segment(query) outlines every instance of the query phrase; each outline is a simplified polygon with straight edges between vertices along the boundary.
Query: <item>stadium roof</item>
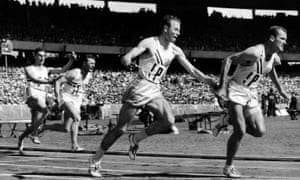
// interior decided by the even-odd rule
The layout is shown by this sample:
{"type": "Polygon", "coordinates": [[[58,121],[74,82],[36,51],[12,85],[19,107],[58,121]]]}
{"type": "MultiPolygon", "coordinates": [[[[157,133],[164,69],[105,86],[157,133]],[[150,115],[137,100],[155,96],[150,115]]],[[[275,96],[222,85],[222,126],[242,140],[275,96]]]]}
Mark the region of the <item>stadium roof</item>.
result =
{"type": "Polygon", "coordinates": [[[207,5],[210,6],[220,7],[237,8],[241,8],[260,9],[267,9],[286,10],[298,10],[300,9],[300,5],[298,1],[297,3],[297,0],[285,0],[281,1],[263,0],[205,0],[207,5]]]}
{"type": "MultiPolygon", "coordinates": [[[[264,9],[285,10],[300,10],[300,3],[296,0],[284,0],[280,1],[270,0],[189,0],[187,1],[195,2],[195,4],[205,4],[208,6],[218,7],[233,8],[254,9],[264,9]]],[[[157,4],[166,0],[107,0],[110,1],[128,2],[145,3],[153,3],[157,4]]],[[[183,1],[181,2],[185,2],[188,0],[169,0],[171,6],[172,2],[178,1],[177,2],[183,1]]]]}

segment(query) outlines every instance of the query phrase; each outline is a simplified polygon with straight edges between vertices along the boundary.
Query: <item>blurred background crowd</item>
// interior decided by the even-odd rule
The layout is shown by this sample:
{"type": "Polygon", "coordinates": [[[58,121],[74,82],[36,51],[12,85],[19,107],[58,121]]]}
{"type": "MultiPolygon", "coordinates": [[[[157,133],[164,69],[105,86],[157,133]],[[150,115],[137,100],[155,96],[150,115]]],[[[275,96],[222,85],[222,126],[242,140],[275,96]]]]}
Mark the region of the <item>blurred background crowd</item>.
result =
{"type": "MultiPolygon", "coordinates": [[[[128,83],[136,76],[134,72],[125,71],[100,70],[96,70],[93,74],[94,77],[89,84],[86,90],[86,96],[90,104],[116,104],[121,103],[121,97],[128,83]]],[[[214,103],[215,97],[212,93],[207,85],[194,79],[189,75],[185,73],[173,73],[171,74],[167,74],[164,79],[162,85],[162,91],[167,99],[174,104],[201,104],[214,103]]],[[[26,97],[25,89],[26,85],[26,80],[23,68],[10,68],[9,72],[6,74],[3,67],[0,67],[0,104],[24,104],[26,97]]],[[[300,88],[300,78],[296,76],[294,77],[288,75],[284,76],[280,76],[279,79],[289,93],[294,92],[299,92],[300,88]]],[[[261,96],[264,92],[265,96],[272,87],[271,79],[263,77],[259,86],[261,96]]],[[[287,103],[282,100],[275,90],[275,94],[278,98],[278,103],[287,103]]],[[[49,85],[49,96],[53,96],[53,86],[49,85]]],[[[216,75],[212,74],[209,76],[213,77],[217,82],[219,77],[216,75]]]]}
{"type": "MultiPolygon", "coordinates": [[[[37,2],[22,4],[18,1],[8,0],[0,0],[0,38],[8,37],[13,40],[41,42],[69,43],[79,44],[124,46],[129,47],[135,45],[143,38],[156,34],[160,17],[151,11],[142,9],[137,13],[120,13],[112,12],[105,8],[83,7],[74,4],[70,6],[37,2]]],[[[270,25],[279,24],[288,29],[288,45],[286,51],[292,53],[300,53],[300,46],[299,27],[294,23],[299,21],[299,16],[291,16],[279,15],[275,17],[266,17],[258,16],[250,19],[225,18],[215,11],[211,16],[200,19],[189,16],[179,16],[182,20],[182,32],[177,44],[184,49],[195,50],[239,51],[253,44],[263,41],[266,36],[265,32],[270,25]]],[[[134,77],[135,73],[126,71],[119,61],[120,55],[111,56],[103,54],[97,56],[97,66],[87,90],[87,97],[90,103],[101,104],[108,104],[121,103],[121,96],[127,85],[134,77]]],[[[175,64],[170,67],[170,72],[165,77],[162,84],[162,89],[167,100],[174,104],[198,104],[215,103],[215,98],[206,84],[196,81],[175,64]]],[[[25,86],[26,82],[23,67],[30,63],[30,52],[19,52],[18,57],[9,57],[7,72],[4,63],[4,57],[0,56],[0,104],[23,104],[25,97],[25,86]]],[[[299,65],[291,66],[284,61],[281,66],[277,68],[282,83],[289,93],[294,92],[299,92],[300,80],[298,71],[299,65]]],[[[218,81],[221,64],[221,60],[205,59],[189,59],[196,67],[213,77],[218,81]]],[[[263,77],[260,87],[260,95],[268,92],[273,87],[269,78],[263,77]]],[[[62,60],[48,58],[45,66],[59,66],[65,63],[62,60]]],[[[53,94],[53,87],[49,86],[49,95],[53,94]]],[[[279,102],[283,100],[278,98],[279,102]]]]}
{"type": "MultiPolygon", "coordinates": [[[[0,37],[10,33],[12,39],[26,41],[51,42],[82,44],[131,46],[136,44],[139,40],[150,35],[157,34],[160,16],[151,11],[142,9],[137,13],[123,13],[111,12],[104,8],[84,7],[74,4],[70,6],[45,3],[35,1],[25,4],[20,4],[20,2],[11,0],[2,0],[0,3],[0,20],[1,24],[0,33],[0,37]]],[[[280,24],[288,29],[288,41],[287,52],[299,52],[299,43],[299,27],[294,24],[299,21],[299,16],[287,16],[279,13],[276,17],[262,16],[256,16],[252,19],[225,18],[217,12],[213,12],[211,16],[203,18],[190,16],[186,14],[180,16],[183,25],[181,35],[177,44],[184,48],[202,50],[212,50],[235,51],[243,49],[251,45],[262,41],[266,37],[265,33],[269,26],[276,24],[280,24]]]]}

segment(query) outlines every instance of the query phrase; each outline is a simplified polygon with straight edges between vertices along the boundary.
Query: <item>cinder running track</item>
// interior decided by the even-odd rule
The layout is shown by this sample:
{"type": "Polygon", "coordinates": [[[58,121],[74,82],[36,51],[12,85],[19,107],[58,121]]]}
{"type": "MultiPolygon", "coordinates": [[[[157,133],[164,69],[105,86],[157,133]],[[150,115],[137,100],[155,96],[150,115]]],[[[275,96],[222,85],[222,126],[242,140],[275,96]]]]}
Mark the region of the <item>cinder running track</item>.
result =
{"type": "MultiPolygon", "coordinates": [[[[176,154],[142,153],[138,154],[136,161],[129,160],[126,152],[109,152],[102,163],[103,175],[102,179],[160,179],[164,180],[169,179],[191,179],[212,180],[227,179],[222,174],[222,170],[224,163],[224,156],[176,154]]],[[[73,180],[98,179],[88,176],[88,159],[93,152],[91,151],[85,151],[81,153],[72,153],[68,150],[64,150],[35,148],[26,148],[26,155],[21,157],[14,147],[0,146],[0,179],[6,180],[17,179],[53,180],[57,179],[62,180],[73,180]]],[[[235,163],[243,174],[242,179],[248,179],[252,180],[256,179],[271,180],[300,180],[300,158],[294,157],[285,158],[275,157],[253,157],[255,156],[243,157],[239,156],[235,163]]]]}

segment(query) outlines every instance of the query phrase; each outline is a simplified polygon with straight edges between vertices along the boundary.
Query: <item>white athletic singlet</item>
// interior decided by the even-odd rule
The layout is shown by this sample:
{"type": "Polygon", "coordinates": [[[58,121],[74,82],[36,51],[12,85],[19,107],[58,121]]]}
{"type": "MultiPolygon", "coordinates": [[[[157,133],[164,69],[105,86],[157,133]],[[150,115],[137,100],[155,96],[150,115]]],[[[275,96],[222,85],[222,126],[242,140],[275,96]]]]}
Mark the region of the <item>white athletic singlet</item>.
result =
{"type": "Polygon", "coordinates": [[[160,90],[160,82],[162,78],[165,74],[169,66],[173,60],[175,56],[175,50],[176,46],[172,43],[169,45],[168,49],[165,49],[160,45],[158,37],[151,37],[143,40],[139,45],[140,46],[149,48],[144,54],[140,56],[139,63],[139,68],[138,77],[131,82],[127,87],[126,92],[124,93],[122,101],[129,103],[134,106],[141,106],[146,104],[153,99],[158,98],[164,98],[160,90]]]}
{"type": "MultiPolygon", "coordinates": [[[[32,98],[39,99],[39,102],[45,105],[46,104],[47,88],[47,84],[43,84],[41,83],[35,82],[32,80],[27,76],[26,79],[27,79],[27,83],[25,99],[30,100],[29,98],[32,98]]],[[[48,78],[48,69],[45,67],[39,68],[41,67],[37,68],[34,66],[30,66],[26,68],[31,68],[33,74],[35,78],[45,80],[49,79],[48,78]]]]}
{"type": "MultiPolygon", "coordinates": [[[[34,66],[29,67],[32,68],[34,75],[37,79],[48,80],[49,76],[48,78],[48,69],[45,67],[40,68],[39,66],[39,68],[35,68],[34,66]]],[[[30,88],[37,89],[42,91],[46,91],[47,84],[44,84],[35,82],[28,77],[27,78],[27,86],[30,88]]]]}
{"type": "Polygon", "coordinates": [[[231,78],[231,81],[229,82],[228,91],[228,99],[234,102],[251,108],[255,107],[259,107],[257,92],[257,84],[262,75],[269,73],[272,69],[274,64],[275,58],[278,54],[273,53],[269,60],[266,60],[265,54],[264,45],[261,44],[256,46],[261,49],[261,54],[259,58],[256,63],[250,66],[248,66],[238,65],[237,68],[231,78]]]}
{"type": "Polygon", "coordinates": [[[90,79],[90,74],[89,72],[83,81],[81,78],[81,70],[79,69],[73,69],[65,74],[67,81],[63,86],[63,90],[62,91],[63,93],[67,93],[73,96],[80,97],[82,98],[84,92],[84,88],[87,83],[88,85],[88,83],[90,79]]]}
{"type": "Polygon", "coordinates": [[[265,57],[265,53],[264,46],[262,45],[258,45],[261,50],[261,55],[257,61],[256,63],[251,66],[248,66],[238,65],[237,68],[231,78],[239,84],[242,85],[249,87],[256,87],[258,82],[262,75],[269,73],[272,70],[274,62],[275,53],[273,54],[272,55],[268,61],[267,61],[265,57]]]}
{"type": "Polygon", "coordinates": [[[171,43],[167,50],[162,50],[163,47],[161,46],[159,42],[158,37],[153,37],[149,38],[149,44],[150,42],[152,47],[153,45],[153,54],[148,54],[150,53],[141,56],[139,62],[139,66],[140,66],[139,71],[139,75],[143,78],[154,83],[160,83],[161,79],[165,74],[170,64],[174,58],[175,56],[173,50],[174,46],[175,45],[171,43]]]}

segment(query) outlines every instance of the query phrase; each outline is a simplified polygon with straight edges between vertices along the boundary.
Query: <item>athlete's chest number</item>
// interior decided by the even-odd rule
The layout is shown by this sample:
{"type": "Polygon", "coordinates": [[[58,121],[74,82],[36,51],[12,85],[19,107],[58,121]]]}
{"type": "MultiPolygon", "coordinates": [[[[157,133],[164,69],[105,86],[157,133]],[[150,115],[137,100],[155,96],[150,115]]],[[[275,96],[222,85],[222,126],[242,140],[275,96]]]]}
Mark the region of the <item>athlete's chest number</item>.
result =
{"type": "Polygon", "coordinates": [[[156,79],[157,78],[161,77],[161,76],[163,73],[165,69],[164,67],[156,64],[153,64],[152,68],[150,69],[149,78],[151,78],[154,82],[156,79]]]}
{"type": "Polygon", "coordinates": [[[260,74],[251,72],[250,74],[249,72],[249,74],[244,81],[244,84],[247,86],[249,86],[253,83],[257,82],[259,79],[261,75],[260,74]]]}
{"type": "Polygon", "coordinates": [[[81,91],[81,85],[79,84],[75,84],[77,85],[73,84],[72,87],[72,94],[74,95],[78,95],[81,91]]]}

